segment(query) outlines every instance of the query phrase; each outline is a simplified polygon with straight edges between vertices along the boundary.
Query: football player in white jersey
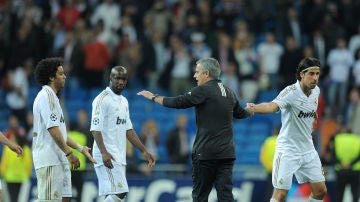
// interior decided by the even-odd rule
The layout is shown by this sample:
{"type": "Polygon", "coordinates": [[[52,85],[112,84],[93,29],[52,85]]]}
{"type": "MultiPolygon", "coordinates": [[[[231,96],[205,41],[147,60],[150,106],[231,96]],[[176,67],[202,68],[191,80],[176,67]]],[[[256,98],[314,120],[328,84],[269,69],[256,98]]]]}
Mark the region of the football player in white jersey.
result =
{"type": "Polygon", "coordinates": [[[92,104],[91,132],[94,138],[93,153],[94,158],[98,163],[94,165],[99,185],[99,196],[106,196],[104,202],[122,202],[129,191],[125,173],[126,167],[126,139],[128,139],[135,147],[141,151],[144,156],[148,161],[148,166],[153,166],[155,162],[154,156],[148,152],[146,148],[140,140],[133,128],[130,118],[128,100],[120,94],[126,86],[128,74],[127,69],[121,66],[116,66],[111,69],[109,86],[98,95],[94,100],[92,104]]]}
{"type": "Polygon", "coordinates": [[[297,82],[288,86],[280,92],[278,96],[271,102],[258,104],[248,103],[247,106],[251,108],[254,113],[266,114],[281,111],[282,126],[277,139],[276,150],[273,163],[272,180],[274,191],[270,202],[279,202],[284,201],[288,192],[291,187],[293,174],[299,183],[309,183],[312,191],[310,198],[310,202],[318,202],[322,201],[327,191],[321,163],[318,154],[315,149],[312,138],[312,130],[317,117],[316,113],[320,91],[318,84],[320,73],[320,63],[318,59],[312,58],[304,58],[299,64],[296,73],[297,82]]]}
{"type": "MultiPolygon", "coordinates": [[[[0,132],[0,142],[5,145],[7,146],[19,156],[21,156],[23,154],[23,150],[22,147],[12,142],[7,138],[6,138],[2,132],[0,132]]],[[[1,179],[0,182],[0,202],[2,201],[2,192],[1,179]]]]}
{"type": "Polygon", "coordinates": [[[57,95],[64,86],[66,78],[62,65],[64,61],[60,58],[48,58],[40,61],[36,67],[35,72],[35,80],[43,87],[35,98],[33,106],[34,121],[33,132],[33,138],[32,153],[35,171],[37,178],[38,202],[54,201],[59,202],[69,202],[72,195],[71,189],[71,174],[70,169],[77,169],[80,165],[79,159],[71,153],[70,147],[76,149],[83,153],[91,162],[95,163],[89,152],[90,148],[78,144],[67,135],[65,122],[62,110],[57,95]]]}

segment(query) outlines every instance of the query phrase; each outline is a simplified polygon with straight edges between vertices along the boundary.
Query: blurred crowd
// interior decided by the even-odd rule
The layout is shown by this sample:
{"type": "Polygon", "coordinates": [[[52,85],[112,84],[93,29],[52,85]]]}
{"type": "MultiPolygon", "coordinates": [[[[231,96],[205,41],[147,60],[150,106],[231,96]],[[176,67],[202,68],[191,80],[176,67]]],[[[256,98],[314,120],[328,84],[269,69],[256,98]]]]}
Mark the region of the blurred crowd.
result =
{"type": "MultiPolygon", "coordinates": [[[[165,90],[172,96],[184,93],[195,85],[193,77],[195,60],[206,57],[214,57],[220,61],[222,72],[221,79],[236,92],[239,99],[244,102],[254,102],[262,91],[278,91],[288,85],[294,83],[296,66],[303,57],[315,57],[320,59],[322,66],[320,86],[322,90],[320,112],[321,117],[327,120],[335,119],[347,124],[355,133],[360,134],[360,108],[359,99],[360,77],[360,0],[215,0],[47,0],[0,0],[0,64],[1,92],[10,111],[28,131],[28,112],[32,105],[28,100],[29,88],[36,86],[32,72],[40,59],[52,56],[63,57],[67,80],[66,88],[102,88],[108,83],[107,73],[110,67],[117,65],[125,66],[129,72],[128,89],[146,88],[152,90],[165,90]]],[[[153,132],[142,132],[142,137],[146,144],[157,153],[158,133],[154,123],[150,121],[146,127],[153,132]]],[[[185,152],[183,157],[171,156],[171,159],[187,158],[185,152]]],[[[178,148],[185,151],[186,144],[178,148]]]]}

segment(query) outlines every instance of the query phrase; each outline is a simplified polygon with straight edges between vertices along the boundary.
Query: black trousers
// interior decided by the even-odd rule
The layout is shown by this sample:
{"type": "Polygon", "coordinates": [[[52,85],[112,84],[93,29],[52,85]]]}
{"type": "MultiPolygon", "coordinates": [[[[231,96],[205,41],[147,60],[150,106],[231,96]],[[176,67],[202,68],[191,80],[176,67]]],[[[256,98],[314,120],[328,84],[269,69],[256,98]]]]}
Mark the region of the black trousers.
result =
{"type": "Polygon", "coordinates": [[[192,174],[193,185],[193,189],[192,194],[193,202],[207,202],[209,194],[214,184],[217,194],[218,201],[225,202],[234,202],[234,198],[232,194],[233,184],[232,174],[233,170],[234,163],[234,159],[227,159],[205,160],[199,160],[194,154],[192,160],[193,165],[192,174]]]}
{"type": "Polygon", "coordinates": [[[337,196],[337,200],[335,201],[339,202],[343,201],[344,192],[347,184],[349,184],[351,187],[351,191],[353,199],[352,201],[354,202],[358,202],[359,199],[360,171],[342,170],[336,172],[337,178],[336,182],[337,196]]]}

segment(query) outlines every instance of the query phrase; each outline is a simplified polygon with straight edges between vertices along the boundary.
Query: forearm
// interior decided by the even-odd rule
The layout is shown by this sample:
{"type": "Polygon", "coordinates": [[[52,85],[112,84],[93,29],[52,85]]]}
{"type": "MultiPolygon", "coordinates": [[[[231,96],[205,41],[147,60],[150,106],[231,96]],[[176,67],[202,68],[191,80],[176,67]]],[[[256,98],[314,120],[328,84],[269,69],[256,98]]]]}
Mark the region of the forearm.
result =
{"type": "Polygon", "coordinates": [[[71,151],[65,141],[61,133],[61,132],[58,127],[51,127],[53,128],[49,128],[48,130],[51,135],[53,139],[57,145],[65,154],[69,154],[71,151]]]}
{"type": "Polygon", "coordinates": [[[270,103],[262,103],[255,105],[254,106],[252,109],[254,113],[263,114],[267,114],[277,112],[279,109],[278,105],[273,102],[268,102],[270,103]]]}
{"type": "Polygon", "coordinates": [[[138,149],[142,152],[145,152],[147,149],[146,148],[140,140],[134,130],[128,130],[126,134],[127,135],[127,139],[138,149]]]}
{"type": "Polygon", "coordinates": [[[69,135],[67,138],[66,144],[67,142],[67,145],[74,149],[79,150],[77,151],[82,152],[83,146],[84,145],[81,145],[73,140],[69,135]]]}
{"type": "Polygon", "coordinates": [[[92,134],[97,145],[101,153],[103,153],[107,152],[107,150],[104,143],[101,132],[97,131],[92,131],[92,134]]]}

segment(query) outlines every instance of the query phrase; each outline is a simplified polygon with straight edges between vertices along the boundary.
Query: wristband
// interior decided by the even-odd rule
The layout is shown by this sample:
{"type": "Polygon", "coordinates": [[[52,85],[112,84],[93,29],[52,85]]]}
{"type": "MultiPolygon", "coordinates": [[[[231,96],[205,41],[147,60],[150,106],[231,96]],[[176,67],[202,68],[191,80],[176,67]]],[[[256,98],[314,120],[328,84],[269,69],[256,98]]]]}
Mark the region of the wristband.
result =
{"type": "Polygon", "coordinates": [[[69,152],[69,153],[65,155],[67,157],[71,155],[72,153],[72,151],[69,152]]]}
{"type": "Polygon", "coordinates": [[[85,146],[83,146],[79,144],[77,144],[76,149],[77,151],[82,152],[82,151],[84,147],[85,146]]]}
{"type": "Polygon", "coordinates": [[[154,102],[155,102],[155,98],[159,96],[160,95],[154,94],[152,98],[150,99],[154,102]]]}

